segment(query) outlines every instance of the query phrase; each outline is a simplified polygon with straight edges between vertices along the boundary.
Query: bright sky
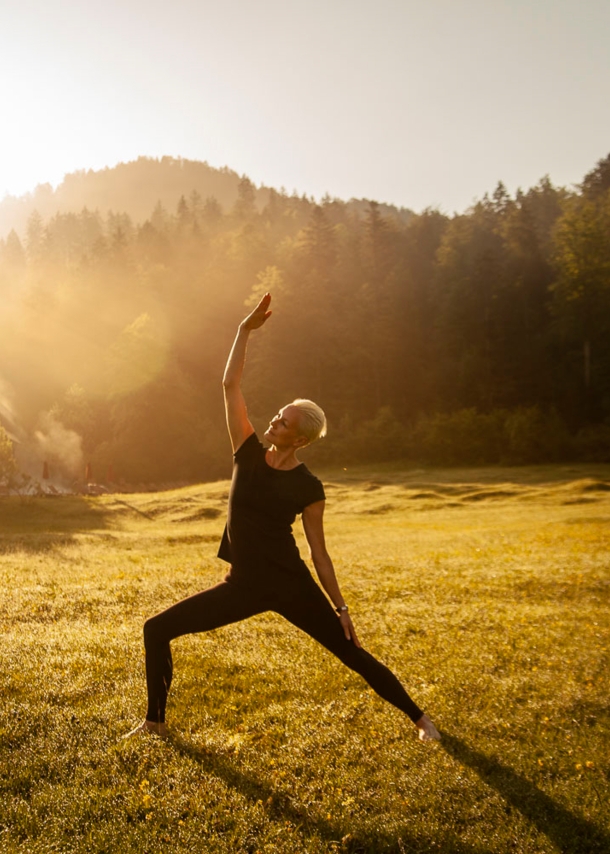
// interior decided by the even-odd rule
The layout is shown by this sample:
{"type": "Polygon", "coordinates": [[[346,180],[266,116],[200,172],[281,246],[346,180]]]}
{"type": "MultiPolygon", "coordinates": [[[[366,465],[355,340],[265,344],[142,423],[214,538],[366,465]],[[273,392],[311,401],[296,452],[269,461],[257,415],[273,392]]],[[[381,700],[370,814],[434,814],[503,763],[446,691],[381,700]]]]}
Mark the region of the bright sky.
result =
{"type": "Polygon", "coordinates": [[[603,0],[276,0],[2,0],[0,7],[0,71],[2,78],[0,157],[0,193],[21,194],[44,182],[59,183],[68,171],[116,165],[143,155],[185,157],[231,168],[259,183],[315,196],[366,197],[419,210],[436,205],[446,212],[461,211],[503,179],[510,192],[532,186],[546,173],[558,185],[576,184],[610,149],[610,2],[603,0]]]}

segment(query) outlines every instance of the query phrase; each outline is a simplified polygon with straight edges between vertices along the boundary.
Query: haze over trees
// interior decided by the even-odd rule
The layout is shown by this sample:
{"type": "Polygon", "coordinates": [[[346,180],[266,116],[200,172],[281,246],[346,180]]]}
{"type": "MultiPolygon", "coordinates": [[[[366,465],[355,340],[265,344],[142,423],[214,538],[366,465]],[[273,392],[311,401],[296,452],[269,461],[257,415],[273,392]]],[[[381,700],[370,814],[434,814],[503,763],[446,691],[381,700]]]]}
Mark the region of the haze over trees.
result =
{"type": "Polygon", "coordinates": [[[0,414],[10,434],[38,438],[40,448],[52,433],[57,439],[57,467],[73,474],[85,459],[102,480],[108,473],[131,482],[194,480],[226,476],[231,464],[225,433],[220,378],[237,322],[263,292],[272,291],[276,316],[251,345],[245,388],[255,422],[261,427],[280,406],[298,395],[318,400],[329,416],[331,436],[310,453],[337,463],[406,458],[436,463],[541,462],[562,459],[610,460],[610,155],[595,166],[575,191],[554,187],[548,179],[511,197],[502,185],[463,214],[449,217],[433,209],[418,214],[366,201],[314,200],[252,185],[248,178],[188,161],[140,159],[113,169],[70,175],[56,191],[44,186],[30,196],[0,202],[0,367],[0,414]]]}

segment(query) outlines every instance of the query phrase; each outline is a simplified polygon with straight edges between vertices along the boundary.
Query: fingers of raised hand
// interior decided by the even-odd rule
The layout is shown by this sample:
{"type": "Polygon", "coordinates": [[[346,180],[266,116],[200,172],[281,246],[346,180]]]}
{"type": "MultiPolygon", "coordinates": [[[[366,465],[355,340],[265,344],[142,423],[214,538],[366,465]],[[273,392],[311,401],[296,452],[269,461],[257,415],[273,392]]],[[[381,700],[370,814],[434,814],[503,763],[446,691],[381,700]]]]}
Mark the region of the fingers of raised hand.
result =
{"type": "Polygon", "coordinates": [[[260,327],[268,318],[272,313],[269,307],[271,300],[271,295],[267,293],[261,299],[257,305],[248,316],[245,317],[241,325],[246,328],[253,329],[260,327]]]}

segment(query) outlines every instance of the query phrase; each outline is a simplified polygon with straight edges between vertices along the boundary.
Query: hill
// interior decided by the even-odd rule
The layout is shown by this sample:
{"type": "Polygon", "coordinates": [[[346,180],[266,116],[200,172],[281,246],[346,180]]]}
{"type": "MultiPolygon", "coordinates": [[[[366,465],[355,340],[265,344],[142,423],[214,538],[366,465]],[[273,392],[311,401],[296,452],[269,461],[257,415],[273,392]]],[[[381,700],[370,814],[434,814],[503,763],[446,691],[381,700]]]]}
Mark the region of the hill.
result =
{"type": "MultiPolygon", "coordinates": [[[[237,201],[239,185],[242,177],[228,167],[214,168],[203,162],[165,156],[160,158],[140,157],[136,160],[100,170],[81,170],[68,174],[55,190],[50,184],[39,184],[33,192],[17,197],[8,195],[0,203],[0,238],[4,238],[14,229],[22,238],[25,234],[28,220],[35,210],[45,221],[59,213],[79,213],[85,208],[105,215],[110,211],[127,214],[137,224],[144,222],[159,202],[169,211],[175,211],[181,197],[188,199],[215,199],[226,214],[237,201]]],[[[270,198],[270,187],[253,188],[256,207],[261,210],[270,198]]],[[[380,205],[381,212],[408,218],[412,212],[389,205],[380,205]]],[[[367,206],[366,200],[351,200],[350,206],[363,213],[367,206]]]]}

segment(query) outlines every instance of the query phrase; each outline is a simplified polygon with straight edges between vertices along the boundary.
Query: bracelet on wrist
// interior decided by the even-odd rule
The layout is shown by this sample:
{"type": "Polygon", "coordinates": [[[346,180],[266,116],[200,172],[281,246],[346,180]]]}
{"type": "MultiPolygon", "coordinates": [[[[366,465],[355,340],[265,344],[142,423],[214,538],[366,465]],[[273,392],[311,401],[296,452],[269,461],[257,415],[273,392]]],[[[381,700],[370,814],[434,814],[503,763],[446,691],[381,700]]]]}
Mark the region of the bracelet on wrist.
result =
{"type": "Polygon", "coordinates": [[[337,607],[335,607],[335,612],[336,610],[337,614],[341,615],[341,613],[345,613],[349,611],[349,608],[347,604],[337,607]]]}

